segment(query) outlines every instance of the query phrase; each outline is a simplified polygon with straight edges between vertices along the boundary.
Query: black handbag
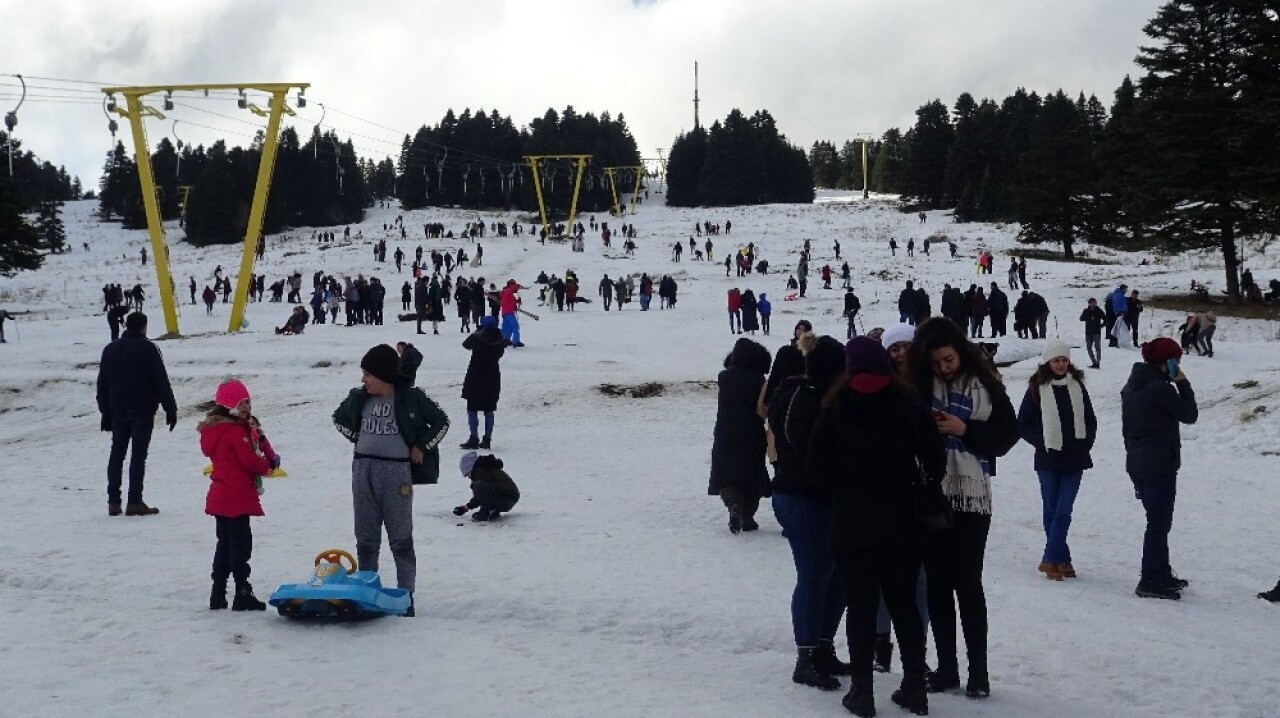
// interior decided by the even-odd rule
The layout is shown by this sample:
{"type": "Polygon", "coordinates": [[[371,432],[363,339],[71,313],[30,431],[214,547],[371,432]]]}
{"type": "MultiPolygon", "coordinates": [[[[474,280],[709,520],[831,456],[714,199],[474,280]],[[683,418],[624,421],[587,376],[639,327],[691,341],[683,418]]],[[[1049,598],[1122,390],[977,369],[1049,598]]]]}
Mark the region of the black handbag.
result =
{"type": "Polygon", "coordinates": [[[950,501],[943,491],[940,483],[931,480],[919,469],[916,480],[912,482],[913,506],[915,518],[930,531],[938,531],[952,528],[954,521],[953,509],[950,501]]]}

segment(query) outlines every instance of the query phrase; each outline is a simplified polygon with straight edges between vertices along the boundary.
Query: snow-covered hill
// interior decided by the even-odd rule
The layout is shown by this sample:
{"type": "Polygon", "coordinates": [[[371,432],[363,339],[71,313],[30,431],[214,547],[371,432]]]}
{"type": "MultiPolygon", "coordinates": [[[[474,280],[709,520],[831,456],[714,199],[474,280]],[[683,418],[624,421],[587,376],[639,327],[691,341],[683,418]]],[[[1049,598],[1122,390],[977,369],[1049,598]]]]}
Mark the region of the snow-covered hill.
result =
{"type": "MultiPolygon", "coordinates": [[[[784,283],[805,238],[813,240],[815,269],[830,261],[833,239],[851,261],[865,328],[896,322],[896,295],[906,278],[922,283],[936,300],[943,283],[1001,282],[1016,229],[899,214],[888,199],[824,193],[814,205],[689,211],[642,204],[634,259],[590,236],[585,254],[529,238],[485,238],[483,275],[492,282],[576,270],[589,297],[602,273],[672,274],[681,284],[676,310],[604,312],[598,302],[564,314],[538,307],[536,291],[525,290],[525,306],[542,317],[522,320],[524,349],[508,351],[493,447],[520,486],[524,499],[500,526],[476,526],[449,513],[469,495],[455,467],[466,432],[460,387],[467,360],[455,322],[426,337],[395,321],[381,327],[313,326],[301,337],[275,336],[289,306],[251,303],[246,332],[224,334],[230,305],[182,308],[182,339],[160,342],[181,410],[175,432],[158,431],[151,445],[146,498],[163,512],[144,519],[106,516],[104,489],[108,437],[99,431],[94,395],[96,365],[109,333],[101,309],[101,287],[109,282],[146,287],[153,336],[163,328],[153,267],[138,265],[148,235],[95,222],[91,202],[68,205],[66,217],[73,253],[51,257],[43,270],[0,280],[0,307],[20,314],[0,352],[0,461],[5,491],[0,542],[11,561],[0,577],[0,668],[5,680],[0,716],[268,715],[703,716],[844,715],[838,696],[795,685],[788,606],[794,577],[789,549],[766,506],[759,534],[730,536],[719,500],[705,496],[717,372],[735,337],[726,332],[724,292],[732,286],[768,293],[775,306],[773,335],[755,337],[772,350],[785,342],[798,318],[842,339],[841,292],[811,280],[808,299],[784,302],[784,283]],[[371,344],[412,340],[427,356],[418,382],[452,414],[439,485],[417,492],[418,618],[322,626],[206,609],[214,521],[202,513],[206,482],[194,426],[218,381],[240,376],[290,475],[268,483],[264,519],[255,521],[254,581],[261,598],[278,584],[306,579],[314,553],[333,546],[353,549],[348,444],[333,430],[329,415],[360,377],[359,358],[371,344]],[[716,257],[752,241],[771,264],[770,276],[726,277],[722,263],[670,262],[670,245],[687,240],[697,221],[733,221],[732,235],[713,238],[716,257]],[[939,232],[957,239],[962,258],[949,259],[944,245],[905,259],[905,240],[939,232]],[[646,399],[605,395],[599,386],[664,383],[666,392],[646,399]],[[972,259],[982,247],[996,253],[996,275],[978,277],[972,259]]],[[[1200,422],[1184,430],[1184,464],[1171,544],[1173,564],[1194,584],[1179,603],[1134,598],[1144,518],[1123,468],[1118,392],[1137,353],[1110,349],[1088,379],[1100,417],[1100,438],[1076,508],[1071,544],[1080,579],[1052,584],[1035,572],[1043,542],[1039,493],[1028,446],[1019,445],[1000,465],[986,566],[993,696],[982,703],[947,694],[931,700],[934,716],[1209,716],[1269,718],[1280,714],[1280,610],[1254,598],[1279,572],[1280,359],[1275,323],[1221,319],[1215,359],[1189,357],[1184,363],[1202,404],[1200,422]]],[[[1052,306],[1051,332],[1082,348],[1081,308],[1122,280],[1146,294],[1185,289],[1191,279],[1218,280],[1210,255],[1139,265],[1137,256],[1094,250],[1117,263],[1099,266],[1030,260],[1028,279],[1052,306]]],[[[456,232],[474,213],[436,210],[404,213],[408,242],[381,228],[401,213],[378,208],[351,231],[364,238],[319,252],[307,229],[272,238],[260,270],[274,280],[294,271],[375,274],[388,286],[388,318],[407,275],[371,261],[371,240],[388,236],[390,248],[456,249],[463,240],[419,240],[423,223],[440,221],[456,232]]],[[[174,240],[170,254],[181,296],[189,275],[204,286],[216,265],[236,271],[237,247],[196,249],[174,240]]],[[[1040,343],[1012,338],[1000,343],[1006,384],[1020,397],[1040,343]]],[[[1143,335],[1169,334],[1182,317],[1155,309],[1144,314],[1143,335]]],[[[898,712],[887,699],[899,675],[876,682],[882,714],[898,712]]],[[[511,221],[515,215],[483,214],[485,221],[511,221]]]]}

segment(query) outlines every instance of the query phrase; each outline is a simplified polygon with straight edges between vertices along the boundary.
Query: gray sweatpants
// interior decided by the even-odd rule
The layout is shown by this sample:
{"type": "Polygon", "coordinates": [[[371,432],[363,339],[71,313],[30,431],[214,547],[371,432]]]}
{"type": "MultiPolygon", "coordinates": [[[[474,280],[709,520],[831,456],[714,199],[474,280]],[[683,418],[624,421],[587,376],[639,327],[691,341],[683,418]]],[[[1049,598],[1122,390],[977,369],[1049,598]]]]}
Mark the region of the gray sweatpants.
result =
{"type": "Polygon", "coordinates": [[[361,570],[378,571],[382,529],[385,524],[390,549],[395,560],[398,588],[414,591],[416,575],[416,558],[413,539],[412,512],[413,489],[410,463],[364,458],[355,458],[352,465],[352,488],[357,559],[361,570]]]}

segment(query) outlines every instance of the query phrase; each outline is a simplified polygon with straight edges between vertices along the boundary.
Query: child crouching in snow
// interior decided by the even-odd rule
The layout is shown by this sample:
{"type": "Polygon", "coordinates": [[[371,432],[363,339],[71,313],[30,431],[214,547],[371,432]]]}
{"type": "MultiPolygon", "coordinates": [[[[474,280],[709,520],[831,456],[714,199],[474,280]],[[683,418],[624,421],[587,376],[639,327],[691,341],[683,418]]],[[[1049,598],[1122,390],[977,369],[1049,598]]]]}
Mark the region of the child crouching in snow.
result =
{"type": "Polygon", "coordinates": [[[469,452],[461,457],[459,467],[463,476],[471,479],[472,499],[466,504],[454,508],[454,515],[462,516],[472,509],[478,509],[472,517],[472,521],[480,522],[497,520],[503,512],[510,511],[519,500],[520,494],[516,484],[503,469],[503,461],[492,455],[479,456],[474,452],[469,452]]]}
{"type": "Polygon", "coordinates": [[[202,453],[211,460],[212,468],[205,512],[215,518],[217,540],[212,567],[211,610],[228,608],[226,593],[228,577],[235,578],[235,593],[231,607],[233,611],[264,610],[266,605],[256,598],[249,582],[252,541],[250,516],[264,516],[260,500],[260,477],[272,469],[271,462],[261,453],[256,431],[251,424],[251,405],[249,392],[241,382],[233,379],[220,384],[215,395],[215,406],[198,426],[202,453]]]}

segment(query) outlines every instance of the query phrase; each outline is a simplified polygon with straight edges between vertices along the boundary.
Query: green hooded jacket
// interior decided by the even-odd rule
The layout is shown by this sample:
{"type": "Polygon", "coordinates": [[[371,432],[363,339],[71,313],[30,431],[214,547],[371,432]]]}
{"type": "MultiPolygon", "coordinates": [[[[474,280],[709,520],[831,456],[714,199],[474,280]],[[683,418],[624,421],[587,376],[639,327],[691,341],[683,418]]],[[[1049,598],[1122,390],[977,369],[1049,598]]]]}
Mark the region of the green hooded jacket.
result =
{"type": "MultiPolygon", "coordinates": [[[[425,455],[422,463],[411,467],[412,480],[413,484],[436,484],[439,476],[439,443],[446,435],[450,426],[448,416],[437,403],[417,387],[397,387],[394,398],[396,420],[402,437],[409,447],[418,447],[425,455]]],[[[333,420],[336,427],[351,443],[356,444],[360,434],[362,408],[369,395],[364,388],[358,387],[351,390],[346,398],[333,414],[333,420]]]]}

